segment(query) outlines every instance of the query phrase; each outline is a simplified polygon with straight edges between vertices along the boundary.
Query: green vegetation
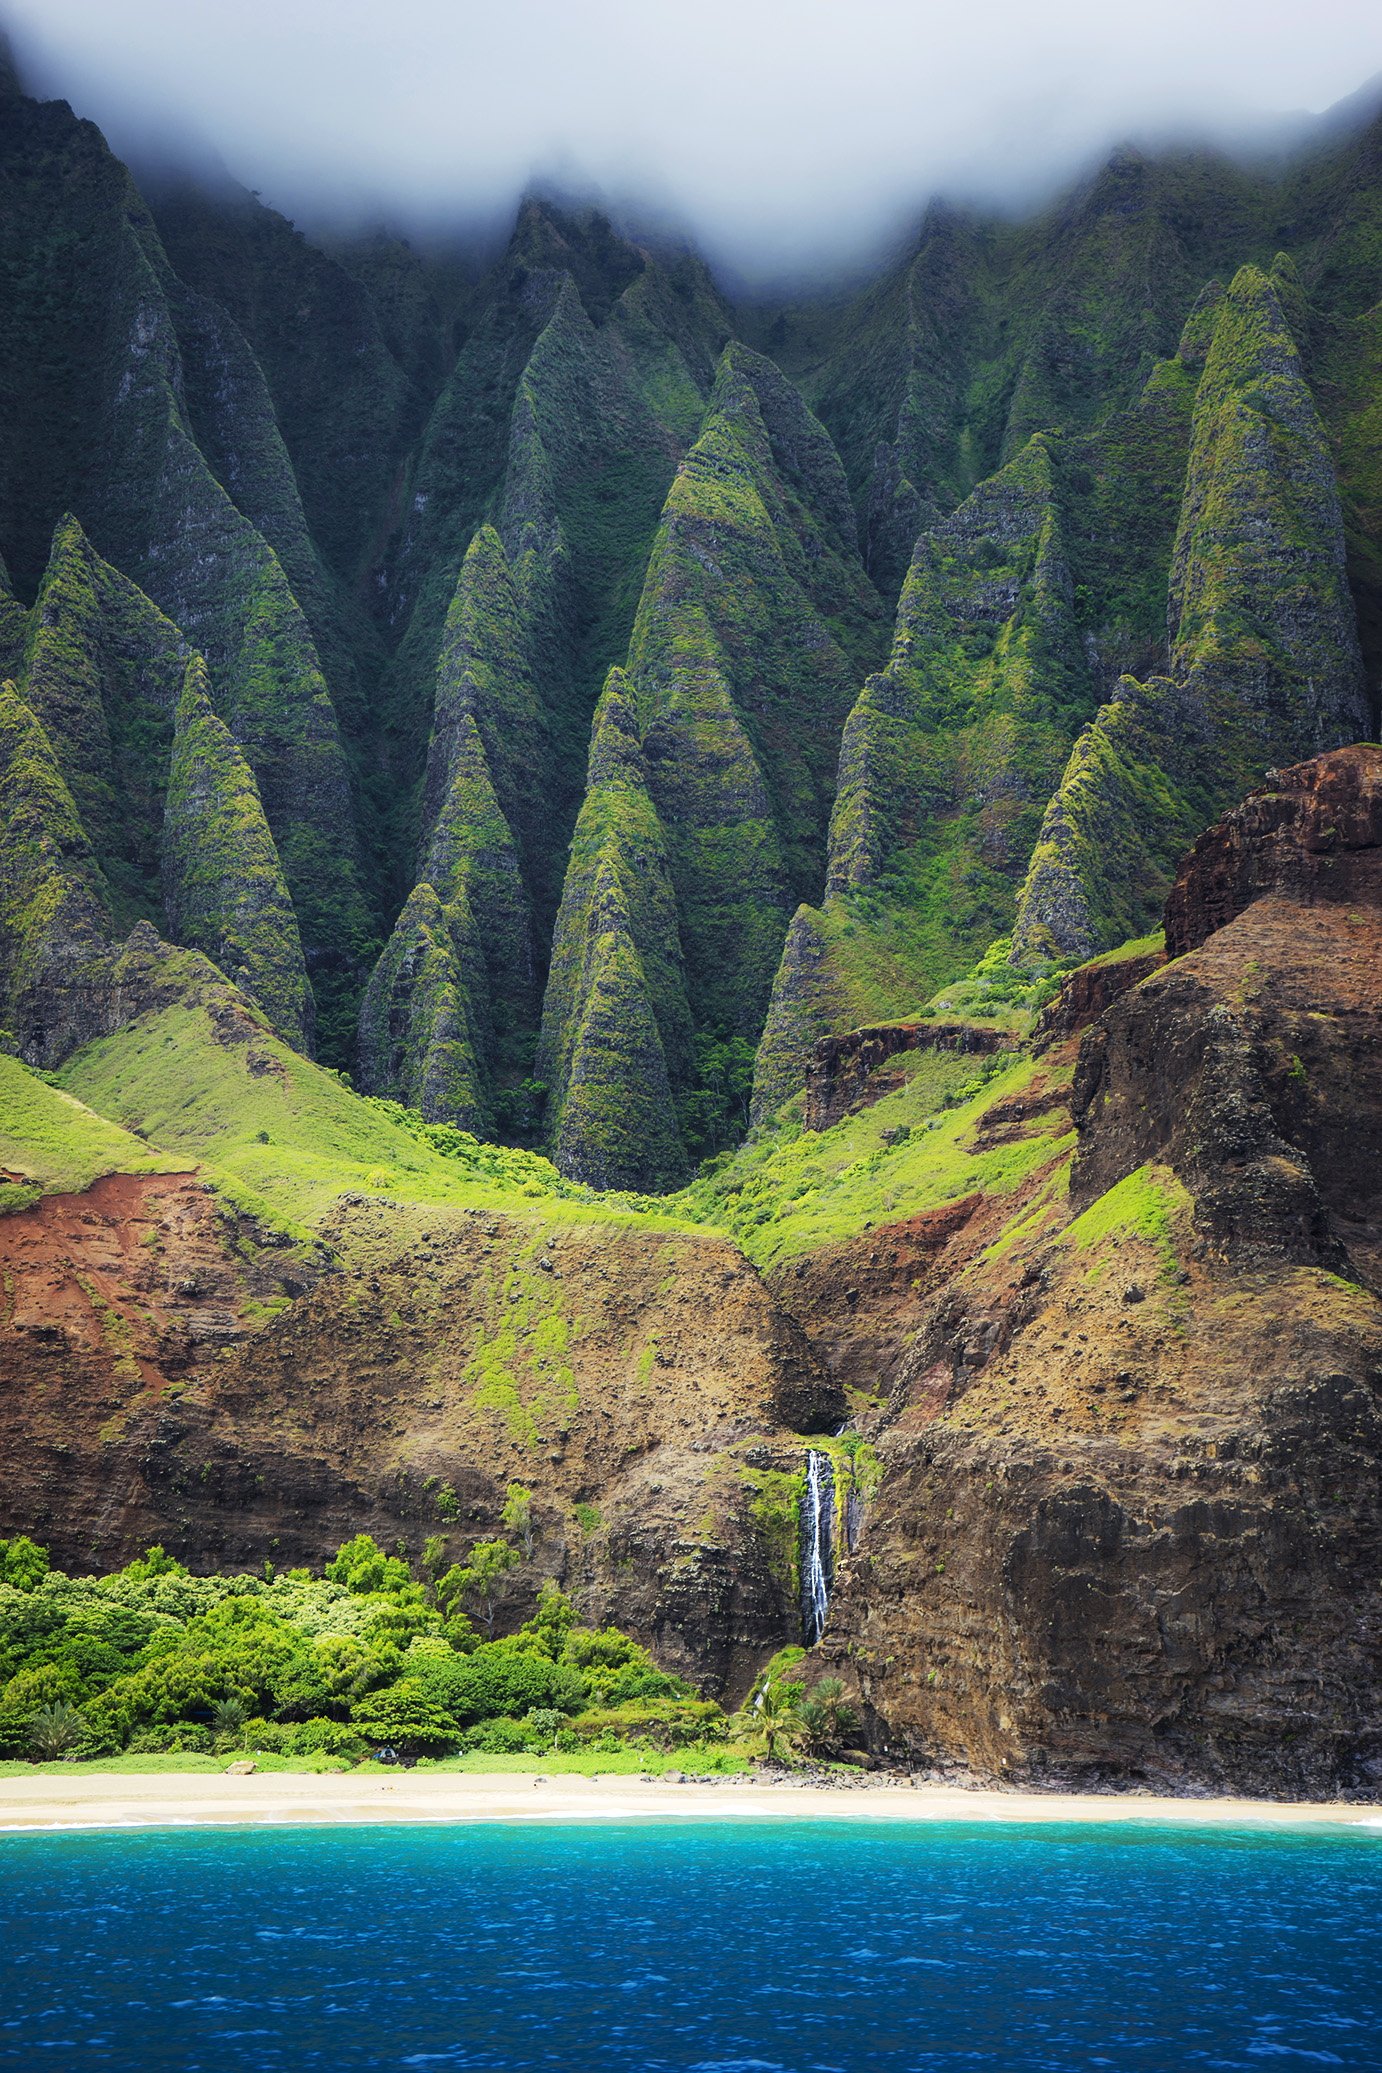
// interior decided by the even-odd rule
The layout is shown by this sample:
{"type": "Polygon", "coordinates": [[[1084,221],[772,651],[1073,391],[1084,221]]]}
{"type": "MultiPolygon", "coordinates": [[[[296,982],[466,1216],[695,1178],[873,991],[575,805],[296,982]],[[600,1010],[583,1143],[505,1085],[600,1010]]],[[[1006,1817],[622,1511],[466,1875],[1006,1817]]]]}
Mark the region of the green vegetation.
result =
{"type": "Polygon", "coordinates": [[[149,207],[99,137],[64,107],[7,93],[0,368],[10,403],[0,451],[0,653],[18,688],[0,714],[0,1006],[22,1056],[55,1066],[115,1015],[106,945],[142,922],[206,952],[288,1039],[431,1123],[549,1154],[567,1181],[636,1192],[669,1189],[792,1100],[821,1036],[921,1012],[929,1001],[1016,1034],[1042,987],[1003,992],[994,946],[1039,974],[1148,931],[1185,844],[1259,773],[1369,725],[1363,654],[1382,655],[1376,355],[1379,205],[1368,139],[1342,130],[1272,173],[1197,153],[1117,153],[1072,196],[1022,223],[931,208],[905,255],[857,292],[734,311],[693,253],[621,235],[599,211],[530,198],[487,272],[381,234],[314,245],[249,193],[176,181],[149,207]],[[193,647],[206,661],[193,700],[182,682],[193,647]]]}
{"type": "Polygon", "coordinates": [[[716,1161],[676,1202],[693,1216],[724,1228],[761,1271],[822,1246],[847,1241],[874,1222],[901,1219],[980,1192],[1000,1197],[1013,1191],[1048,1162],[1060,1160],[1073,1142],[1056,1117],[1016,1142],[979,1150],[973,1143],[976,1122],[988,1105],[1016,1097],[1031,1083],[1039,1068],[1027,1057],[981,1059],[948,1052],[924,1051],[904,1055],[910,1083],[822,1134],[803,1130],[797,1104],[790,1104],[732,1156],[716,1161]]]}
{"type": "Polygon", "coordinates": [[[492,1600],[501,1574],[523,1558],[504,1542],[473,1549],[459,1590],[417,1582],[407,1563],[361,1536],[343,1546],[322,1577],[193,1576],[158,1547],[111,1577],[75,1579],[49,1569],[46,1553],[24,1538],[0,1545],[0,1754],[90,1761],[173,1754],[233,1756],[245,1751],[291,1760],[359,1759],[381,1743],[405,1751],[510,1758],[553,1753],[642,1767],[685,1745],[724,1744],[729,1727],[720,1709],[656,1667],[644,1649],[616,1630],[582,1628],[556,1586],[544,1586],[532,1617],[511,1636],[482,1641],[455,1601],[472,1587],[492,1600]]]}
{"type": "Polygon", "coordinates": [[[1156,1248],[1164,1275],[1172,1275],[1178,1265],[1171,1235],[1172,1220],[1189,1212],[1193,1205],[1190,1195],[1168,1167],[1146,1164],[1114,1186],[1069,1225],[1061,1241],[1084,1251],[1111,1237],[1137,1237],[1156,1248]]]}
{"type": "Polygon", "coordinates": [[[576,827],[556,931],[537,1071],[552,1091],[548,1106],[549,1145],[561,1170],[596,1186],[657,1190],[683,1180],[687,1163],[677,1126],[675,1095],[686,1090],[691,1070],[691,1024],[685,994],[675,901],[663,834],[651,798],[631,688],[622,671],[611,670],[597,710],[591,740],[587,794],[576,827]]]}
{"type": "Polygon", "coordinates": [[[179,1170],[185,1163],[176,1156],[155,1150],[8,1056],[0,1055],[0,1167],[30,1176],[47,1193],[81,1191],[102,1175],[115,1172],[140,1174],[179,1170]]]}
{"type": "MultiPolygon", "coordinates": [[[[157,1169],[202,1167],[219,1189],[275,1226],[303,1233],[344,1191],[380,1196],[403,1204],[504,1207],[527,1214],[543,1197],[563,1202],[565,1214],[620,1218],[630,1210],[562,1179],[546,1160],[533,1153],[481,1142],[465,1131],[425,1124],[415,1111],[353,1093],[337,1076],[294,1053],[238,1003],[239,1042],[218,1042],[216,1014],[226,1010],[215,988],[208,1006],[173,1005],[77,1052],[60,1075],[60,1087],[158,1148],[157,1169]]],[[[24,1106],[7,1127],[19,1146],[29,1112],[24,1106]]],[[[670,1205],[648,1203],[655,1226],[670,1205]]],[[[29,1103],[30,1075],[13,1082],[29,1103]]]]}
{"type": "Polygon", "coordinates": [[[164,823],[162,861],[167,928],[177,942],[202,949],[226,976],[260,1005],[278,1034],[297,1048],[310,1048],[315,1018],[295,915],[253,774],[225,724],[213,712],[204,662],[196,655],[190,660],[177,713],[164,823]]]}
{"type": "Polygon", "coordinates": [[[123,934],[141,917],[164,930],[161,873],[164,812],[175,714],[185,675],[185,648],[177,628],[130,582],[97,555],[75,517],[61,519],[30,619],[17,687],[44,729],[97,862],[112,934],[123,934]]]}

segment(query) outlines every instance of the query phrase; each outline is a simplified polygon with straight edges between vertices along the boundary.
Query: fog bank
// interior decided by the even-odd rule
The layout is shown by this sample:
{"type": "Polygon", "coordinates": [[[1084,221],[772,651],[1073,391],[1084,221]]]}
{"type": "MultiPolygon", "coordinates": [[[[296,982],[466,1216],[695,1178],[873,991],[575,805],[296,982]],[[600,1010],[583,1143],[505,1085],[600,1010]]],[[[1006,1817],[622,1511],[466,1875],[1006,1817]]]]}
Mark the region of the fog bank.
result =
{"type": "Polygon", "coordinates": [[[695,9],[650,8],[644,0],[512,0],[504,8],[465,0],[248,0],[191,9],[181,0],[6,0],[5,19],[30,90],[61,97],[102,126],[116,150],[138,157],[169,145],[217,152],[233,175],[300,222],[388,213],[401,220],[494,221],[532,179],[629,198],[683,223],[721,264],[750,279],[835,267],[869,249],[938,190],[1011,205],[1033,199],[1114,139],[1201,135],[1232,147],[1297,134],[1301,114],[1325,109],[1382,68],[1382,22],[1374,0],[1321,0],[1308,15],[1292,0],[1168,0],[1151,12],[1111,11],[1104,0],[1060,0],[1043,11],[1009,0],[968,8],[933,1],[705,0],[695,9]]]}

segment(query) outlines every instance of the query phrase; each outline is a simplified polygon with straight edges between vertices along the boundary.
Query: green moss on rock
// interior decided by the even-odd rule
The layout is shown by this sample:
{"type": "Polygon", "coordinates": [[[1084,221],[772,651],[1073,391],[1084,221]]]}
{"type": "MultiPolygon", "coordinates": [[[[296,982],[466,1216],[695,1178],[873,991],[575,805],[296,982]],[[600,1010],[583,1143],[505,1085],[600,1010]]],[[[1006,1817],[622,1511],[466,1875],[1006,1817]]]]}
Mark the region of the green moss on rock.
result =
{"type": "Polygon", "coordinates": [[[1251,266],[1238,270],[1220,307],[1195,406],[1194,435],[1170,584],[1171,675],[1187,687],[1213,730],[1227,737],[1236,761],[1254,774],[1353,739],[1365,732],[1368,718],[1355,622],[1346,579],[1344,532],[1332,459],[1282,298],[1304,325],[1303,302],[1293,268],[1272,278],[1251,266]]]}
{"type": "Polygon", "coordinates": [[[622,671],[611,671],[593,726],[586,800],[578,820],[553,947],[537,1073],[550,1089],[547,1119],[551,1155],[564,1174],[602,1186],[665,1189],[685,1178],[687,1162],[677,1120],[677,1096],[688,1091],[691,1071],[691,1021],[686,999],[675,899],[664,837],[650,797],[632,687],[622,671]]]}
{"type": "Polygon", "coordinates": [[[388,1097],[417,1109],[430,1122],[449,1123],[480,1136],[488,1135],[491,1118],[485,1094],[484,1032],[472,1001],[485,1002],[486,974],[480,940],[461,885],[445,907],[431,883],[420,883],[409,897],[367,987],[361,1013],[360,1064],[362,1091],[388,1097]]]}
{"type": "Polygon", "coordinates": [[[110,926],[107,891],[69,789],[43,727],[10,682],[0,684],[0,984],[4,1024],[14,1034],[20,1054],[30,1064],[50,1066],[66,1054],[71,994],[80,992],[104,957],[110,926]]]}
{"type": "Polygon", "coordinates": [[[1254,267],[1240,268],[1226,293],[1205,295],[1187,323],[1182,357],[1203,354],[1184,498],[1169,581],[1170,673],[1141,685],[1127,678],[1082,735],[1043,820],[1013,929],[1015,961],[1092,954],[1154,925],[1179,858],[1196,834],[1274,765],[1290,763],[1365,733],[1369,719],[1353,608],[1347,585],[1344,527],[1328,442],[1302,368],[1295,336],[1308,328],[1304,297],[1293,265],[1282,256],[1270,278],[1254,267]]]}
{"type": "Polygon", "coordinates": [[[756,1055],[750,1121],[755,1127],[801,1090],[806,1063],[820,1038],[843,1026],[848,1013],[845,991],[830,959],[824,916],[804,904],[798,909],[789,928],[756,1055]]]}
{"type": "Polygon", "coordinates": [[[1157,924],[1178,860],[1213,813],[1215,794],[1210,767],[1198,763],[1193,744],[1193,723],[1183,691],[1168,679],[1153,679],[1145,686],[1125,677],[1116,699],[1103,706],[1077,741],[1059,787],[1046,811],[1021,893],[1011,956],[1016,964],[1087,957],[1145,933],[1157,924]]]}
{"type": "Polygon", "coordinates": [[[162,846],[164,905],[170,931],[178,942],[201,949],[227,977],[260,1005],[278,1033],[291,1044],[310,1053],[313,1034],[313,998],[307,980],[300,937],[283,872],[248,760],[212,707],[208,675],[201,657],[190,659],[177,715],[162,846]]]}
{"type": "Polygon", "coordinates": [[[179,631],[133,584],[99,557],[70,513],[59,524],[31,618],[19,686],[52,745],[107,885],[113,924],[121,934],[142,917],[163,928],[161,853],[166,788],[175,712],[183,686],[188,649],[179,631]]]}
{"type": "Polygon", "coordinates": [[[652,796],[667,835],[693,1012],[700,1026],[757,1040],[790,914],[803,899],[819,898],[840,725],[853,695],[857,672],[844,643],[865,658],[881,636],[881,613],[847,529],[843,480],[823,432],[770,364],[736,344],[723,355],[705,428],[671,487],[652,554],[629,653],[629,672],[637,685],[652,796]]]}

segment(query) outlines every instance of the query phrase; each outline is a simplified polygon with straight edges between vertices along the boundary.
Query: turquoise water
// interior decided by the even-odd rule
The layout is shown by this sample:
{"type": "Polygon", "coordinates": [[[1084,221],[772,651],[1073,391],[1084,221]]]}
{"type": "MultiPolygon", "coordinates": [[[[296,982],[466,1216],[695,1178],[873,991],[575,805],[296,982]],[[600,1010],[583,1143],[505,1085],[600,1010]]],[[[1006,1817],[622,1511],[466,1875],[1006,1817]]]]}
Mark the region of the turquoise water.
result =
{"type": "Polygon", "coordinates": [[[903,2069],[1256,2068],[1275,2062],[1382,2069],[1382,1830],[1317,1836],[1062,1826],[693,1825],[397,1827],[19,1835],[1,1838],[0,2064],[170,2069],[183,2073],[329,2068],[698,2069],[698,2073],[903,2073],[903,2069]]]}

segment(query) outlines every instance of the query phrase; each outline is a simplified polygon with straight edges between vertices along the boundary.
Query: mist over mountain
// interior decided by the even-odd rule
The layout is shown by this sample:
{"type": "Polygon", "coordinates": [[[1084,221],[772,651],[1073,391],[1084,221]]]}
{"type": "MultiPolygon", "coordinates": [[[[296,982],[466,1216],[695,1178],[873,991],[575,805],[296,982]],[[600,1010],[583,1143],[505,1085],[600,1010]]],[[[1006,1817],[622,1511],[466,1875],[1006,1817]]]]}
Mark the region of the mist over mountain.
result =
{"type": "Polygon", "coordinates": [[[710,0],[694,20],[616,0],[572,8],[543,0],[503,9],[415,0],[391,9],[253,0],[233,9],[181,9],[168,0],[138,0],[114,13],[83,0],[10,0],[7,16],[26,75],[42,95],[60,94],[100,124],[121,156],[138,162],[213,150],[240,180],[303,224],[384,216],[411,230],[458,223],[490,230],[534,180],[619,212],[679,222],[711,260],[747,283],[849,271],[901,230],[935,192],[1007,208],[1033,206],[1119,140],[1157,149],[1178,138],[1249,151],[1275,150],[1382,65],[1375,11],[1359,0],[1329,0],[1306,19],[1297,8],[1174,0],[1148,24],[1081,0],[1034,12],[1009,0],[981,10],[869,0],[845,10],[810,0],[787,15],[767,0],[710,0]]]}

